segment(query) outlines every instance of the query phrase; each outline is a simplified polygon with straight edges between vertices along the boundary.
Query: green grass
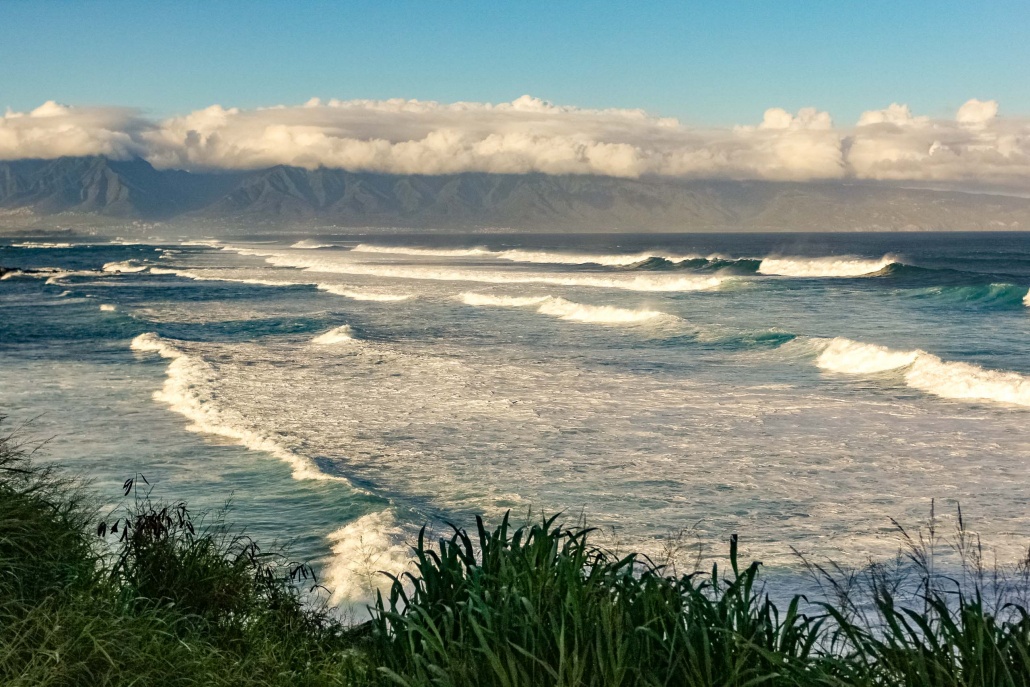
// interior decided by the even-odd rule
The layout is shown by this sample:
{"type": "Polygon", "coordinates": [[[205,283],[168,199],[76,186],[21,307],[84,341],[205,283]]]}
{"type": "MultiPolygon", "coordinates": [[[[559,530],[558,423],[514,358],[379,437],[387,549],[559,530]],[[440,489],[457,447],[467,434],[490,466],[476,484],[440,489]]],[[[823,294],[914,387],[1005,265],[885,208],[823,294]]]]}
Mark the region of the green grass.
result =
{"type": "Polygon", "coordinates": [[[31,463],[29,452],[9,435],[0,438],[0,685],[320,685],[365,684],[376,673],[368,667],[353,631],[334,620],[324,607],[310,603],[311,574],[306,567],[290,566],[281,556],[265,554],[250,540],[229,534],[224,527],[196,528],[185,504],[158,506],[132,482],[126,486],[135,496],[124,513],[99,525],[98,511],[83,490],[48,468],[31,463]]]}
{"type": "Polygon", "coordinates": [[[906,554],[894,566],[877,565],[858,571],[806,562],[825,592],[820,598],[797,597],[777,606],[763,588],[760,564],[739,562],[735,537],[730,543],[728,565],[679,576],[639,555],[619,555],[594,545],[589,528],[565,526],[556,516],[518,527],[506,517],[492,529],[479,520],[473,533],[460,528],[434,542],[422,532],[413,551],[416,565],[376,601],[369,624],[345,626],[326,605],[312,569],[236,533],[219,518],[206,525],[195,519],[185,503],[157,503],[142,475],[125,482],[126,509],[102,518],[85,488],[31,459],[31,451],[10,435],[0,437],[0,685],[252,685],[571,686],[937,686],[1030,687],[1029,564],[1005,573],[985,566],[980,545],[961,523],[949,547],[935,528],[911,535],[899,528],[906,554]],[[961,562],[957,579],[948,578],[938,563],[943,547],[961,562]]]}

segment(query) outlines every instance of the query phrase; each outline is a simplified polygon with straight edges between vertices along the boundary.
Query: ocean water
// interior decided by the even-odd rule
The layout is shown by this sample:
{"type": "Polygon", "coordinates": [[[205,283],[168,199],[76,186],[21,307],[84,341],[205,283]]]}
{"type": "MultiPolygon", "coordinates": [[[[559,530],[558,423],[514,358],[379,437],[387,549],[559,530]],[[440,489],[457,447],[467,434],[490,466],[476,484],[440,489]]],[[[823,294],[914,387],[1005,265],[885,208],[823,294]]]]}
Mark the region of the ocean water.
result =
{"type": "Polygon", "coordinates": [[[11,238],[0,250],[0,265],[24,269],[0,280],[0,412],[50,440],[46,455],[92,478],[116,506],[122,480],[142,472],[160,497],[189,499],[195,510],[215,511],[231,496],[231,518],[261,541],[291,541],[297,557],[317,561],[339,604],[360,603],[382,579],[376,572],[403,570],[411,537],[420,525],[469,524],[473,515],[530,517],[560,511],[599,527],[606,544],[662,558],[693,555],[684,543],[698,542],[717,554],[731,533],[740,533],[744,553],[787,575],[799,567],[792,549],[852,565],[894,554],[899,544],[891,519],[916,527],[928,517],[931,498],[946,515],[960,502],[967,522],[1002,562],[1024,554],[1030,531],[1030,309],[1030,234],[826,234],[822,235],[268,235],[200,242],[49,244],[11,238]]]}

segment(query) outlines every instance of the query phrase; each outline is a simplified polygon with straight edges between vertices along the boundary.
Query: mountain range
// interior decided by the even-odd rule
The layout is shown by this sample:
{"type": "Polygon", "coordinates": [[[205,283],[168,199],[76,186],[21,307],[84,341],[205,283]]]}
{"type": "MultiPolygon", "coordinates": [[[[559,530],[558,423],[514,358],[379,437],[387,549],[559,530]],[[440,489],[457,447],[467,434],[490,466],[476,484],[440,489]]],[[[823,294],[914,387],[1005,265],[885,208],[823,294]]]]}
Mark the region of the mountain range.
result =
{"type": "Polygon", "coordinates": [[[96,156],[0,162],[0,217],[31,217],[35,221],[75,217],[232,225],[291,224],[467,230],[490,227],[523,230],[611,231],[663,231],[748,230],[787,231],[932,230],[1014,230],[1030,228],[1030,197],[912,188],[876,183],[642,179],[573,175],[513,174],[397,175],[280,166],[248,171],[192,172],[156,169],[143,159],[120,161],[96,156]]]}

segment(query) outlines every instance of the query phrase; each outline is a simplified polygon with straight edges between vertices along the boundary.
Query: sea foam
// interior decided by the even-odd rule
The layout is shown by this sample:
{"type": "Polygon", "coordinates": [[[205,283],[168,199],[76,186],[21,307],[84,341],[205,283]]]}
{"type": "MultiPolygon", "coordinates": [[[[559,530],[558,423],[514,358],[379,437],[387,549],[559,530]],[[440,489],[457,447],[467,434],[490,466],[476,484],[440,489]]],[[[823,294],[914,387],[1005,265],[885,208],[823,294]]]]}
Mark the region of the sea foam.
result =
{"type": "Polygon", "coordinates": [[[938,356],[920,350],[898,351],[880,345],[862,343],[843,338],[835,338],[826,344],[816,363],[822,369],[845,374],[872,374],[904,369],[904,381],[911,387],[940,397],[962,400],[976,400],[1030,406],[1030,378],[1014,372],[990,370],[974,364],[941,360],[938,356]]]}
{"type": "Polygon", "coordinates": [[[378,292],[369,292],[345,285],[323,284],[316,284],[317,289],[336,295],[359,301],[396,302],[407,300],[413,296],[410,294],[390,294],[378,292]]]}
{"type": "Polygon", "coordinates": [[[134,338],[131,343],[132,350],[139,352],[151,352],[171,361],[167,369],[165,382],[161,390],[154,393],[154,399],[168,405],[170,409],[186,417],[192,423],[186,427],[190,431],[212,434],[230,439],[249,449],[270,454],[290,464],[294,479],[331,480],[343,480],[320,471],[311,462],[265,434],[247,428],[246,423],[235,413],[220,406],[212,389],[217,374],[210,365],[198,357],[185,353],[172,342],[153,333],[145,333],[134,338]]]}
{"type": "Polygon", "coordinates": [[[338,606],[349,607],[357,614],[361,614],[374,600],[378,591],[386,596],[393,582],[384,572],[397,576],[410,569],[412,560],[408,534],[399,524],[393,511],[388,509],[365,515],[328,535],[331,544],[333,556],[326,566],[327,587],[333,590],[330,602],[338,606]]]}
{"type": "Polygon", "coordinates": [[[635,324],[658,318],[671,318],[675,317],[662,312],[646,309],[629,309],[612,306],[602,306],[583,304],[552,296],[522,297],[511,297],[467,292],[459,294],[458,298],[467,305],[494,307],[526,307],[535,306],[538,313],[552,316],[569,321],[597,324],[635,324]]]}

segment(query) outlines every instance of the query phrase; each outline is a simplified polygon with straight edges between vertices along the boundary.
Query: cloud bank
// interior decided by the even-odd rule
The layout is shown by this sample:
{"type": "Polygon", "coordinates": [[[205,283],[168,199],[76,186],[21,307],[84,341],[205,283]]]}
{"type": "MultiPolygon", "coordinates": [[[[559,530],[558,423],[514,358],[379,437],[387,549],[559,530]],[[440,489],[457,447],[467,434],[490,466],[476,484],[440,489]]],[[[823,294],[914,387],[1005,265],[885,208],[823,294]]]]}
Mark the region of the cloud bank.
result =
{"type": "Polygon", "coordinates": [[[28,113],[9,112],[0,119],[0,159],[51,158],[67,155],[101,154],[123,159],[139,155],[158,167],[196,170],[261,168],[281,164],[312,168],[320,166],[397,174],[446,174],[471,171],[497,173],[595,174],[631,178],[646,176],[772,180],[869,179],[1030,188],[1030,119],[1002,117],[996,101],[969,100],[948,120],[915,115],[902,103],[863,113],[854,127],[837,127],[827,113],[810,107],[792,113],[776,107],[766,111],[760,123],[719,129],[690,127],[674,119],[653,117],[641,110],[598,110],[556,105],[525,95],[509,103],[443,103],[408,100],[312,100],[302,105],[244,110],[217,105],[162,121],[151,121],[129,108],[65,107],[51,101],[28,113]]]}

